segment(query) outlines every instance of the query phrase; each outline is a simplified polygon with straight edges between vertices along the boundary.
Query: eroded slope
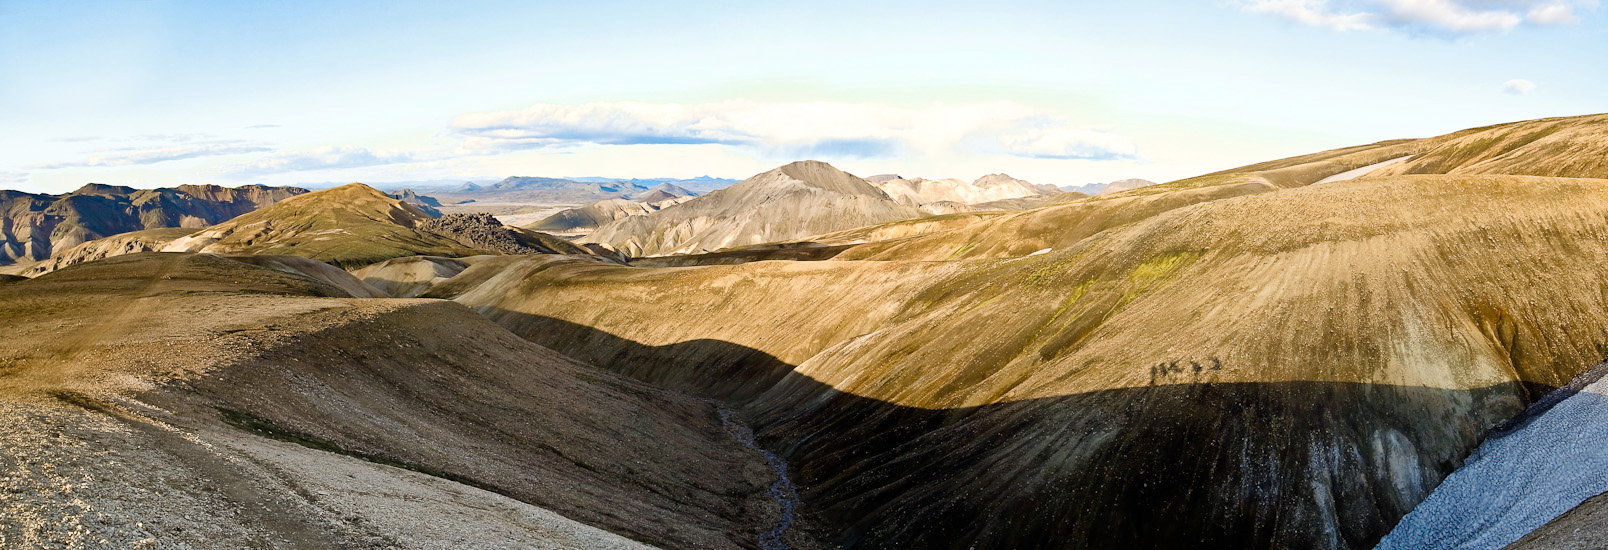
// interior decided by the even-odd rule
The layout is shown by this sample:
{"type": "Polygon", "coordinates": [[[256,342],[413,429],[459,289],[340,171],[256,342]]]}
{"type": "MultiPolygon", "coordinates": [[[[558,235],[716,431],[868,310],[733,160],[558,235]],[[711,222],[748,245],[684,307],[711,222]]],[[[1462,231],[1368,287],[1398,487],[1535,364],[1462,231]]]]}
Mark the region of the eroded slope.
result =
{"type": "Polygon", "coordinates": [[[1540,387],[1560,385],[1608,352],[1608,300],[1599,283],[1608,276],[1608,182],[1549,178],[1414,176],[1364,179],[1159,209],[1130,192],[1133,219],[1074,238],[1042,229],[1058,246],[1043,254],[1002,260],[777,262],[693,268],[640,269],[544,258],[505,264],[499,272],[436,287],[534,341],[649,381],[745,403],[767,443],[791,458],[803,480],[807,507],[842,543],[870,547],[893,545],[1163,545],[1357,547],[1370,545],[1460,463],[1487,429],[1518,412],[1540,387]]]}
{"type": "Polygon", "coordinates": [[[711,403],[670,393],[580,364],[525,341],[449,301],[354,299],[340,287],[362,284],[337,269],[315,273],[305,258],[248,257],[266,268],[212,255],[137,254],[90,262],[0,288],[0,316],[8,330],[0,345],[0,413],[14,429],[1,438],[0,480],[8,489],[0,503],[12,520],[0,525],[0,539],[13,545],[157,544],[256,547],[635,547],[641,542],[673,547],[748,548],[776,512],[762,493],[772,476],[762,457],[731,439],[711,403]]]}

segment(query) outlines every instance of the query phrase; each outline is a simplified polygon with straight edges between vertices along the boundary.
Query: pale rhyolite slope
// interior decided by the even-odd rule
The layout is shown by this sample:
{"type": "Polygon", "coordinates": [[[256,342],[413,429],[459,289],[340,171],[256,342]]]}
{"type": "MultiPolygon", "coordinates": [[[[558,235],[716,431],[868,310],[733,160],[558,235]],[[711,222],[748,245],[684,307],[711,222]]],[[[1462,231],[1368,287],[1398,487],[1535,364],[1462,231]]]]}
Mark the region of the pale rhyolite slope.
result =
{"type": "Polygon", "coordinates": [[[737,184],[643,216],[631,216],[608,223],[580,241],[603,244],[632,256],[646,256],[705,252],[738,246],[781,241],[885,222],[925,216],[923,210],[894,201],[873,184],[820,162],[803,160],[755,176],[737,184]]]}
{"type": "Polygon", "coordinates": [[[899,178],[885,179],[875,182],[876,186],[898,201],[914,205],[942,202],[951,202],[970,205],[1002,200],[1059,193],[1053,186],[1039,186],[1001,174],[990,174],[971,182],[955,179],[928,180],[921,178],[905,179],[899,178]]]}

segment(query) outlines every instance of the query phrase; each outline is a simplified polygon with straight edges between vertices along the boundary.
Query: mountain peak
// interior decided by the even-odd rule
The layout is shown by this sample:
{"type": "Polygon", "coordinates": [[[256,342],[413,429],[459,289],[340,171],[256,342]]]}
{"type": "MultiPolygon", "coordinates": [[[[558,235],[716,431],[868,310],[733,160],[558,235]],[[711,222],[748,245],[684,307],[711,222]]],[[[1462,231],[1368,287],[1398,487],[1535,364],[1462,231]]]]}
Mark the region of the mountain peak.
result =
{"type": "Polygon", "coordinates": [[[667,182],[655,186],[648,189],[644,194],[665,194],[673,196],[695,196],[698,194],[683,187],[667,182]]]}
{"type": "MultiPolygon", "coordinates": [[[[869,195],[886,197],[885,193],[872,184],[822,161],[805,160],[793,162],[761,175],[772,174],[781,175],[809,186],[850,195],[869,195]]],[[[748,181],[760,178],[756,176],[748,181]]]]}
{"type": "Polygon", "coordinates": [[[353,183],[332,188],[296,196],[251,214],[268,218],[302,215],[319,211],[343,211],[357,214],[368,219],[385,220],[408,226],[433,217],[412,204],[407,203],[373,187],[360,183],[353,183]]]}
{"type": "Polygon", "coordinates": [[[110,185],[97,183],[89,183],[70,193],[78,195],[129,195],[137,190],[131,187],[110,185]]]}
{"type": "Polygon", "coordinates": [[[1003,173],[993,173],[981,177],[975,180],[974,185],[981,186],[991,186],[1016,183],[1028,183],[1023,180],[1018,179],[1003,173]]]}

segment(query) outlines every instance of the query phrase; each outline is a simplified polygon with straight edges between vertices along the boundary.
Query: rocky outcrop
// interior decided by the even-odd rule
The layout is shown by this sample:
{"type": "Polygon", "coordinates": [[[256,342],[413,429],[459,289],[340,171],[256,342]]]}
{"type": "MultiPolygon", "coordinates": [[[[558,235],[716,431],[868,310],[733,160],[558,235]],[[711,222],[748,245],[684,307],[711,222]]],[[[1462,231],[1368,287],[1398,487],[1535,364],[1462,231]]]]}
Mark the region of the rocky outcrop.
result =
{"type": "Polygon", "coordinates": [[[278,188],[256,185],[228,188],[212,185],[183,185],[178,187],[142,190],[119,186],[89,184],[73,192],[61,195],[32,194],[13,191],[0,191],[0,264],[45,260],[55,251],[67,249],[92,240],[133,231],[162,228],[200,228],[219,223],[307,191],[299,188],[278,188]]]}
{"type": "Polygon", "coordinates": [[[560,238],[528,230],[505,226],[492,215],[485,213],[470,213],[466,214],[453,214],[420,223],[418,229],[451,237],[467,247],[505,254],[586,254],[584,250],[560,238]]]}
{"type": "Polygon", "coordinates": [[[442,206],[439,200],[429,196],[420,195],[411,189],[403,189],[390,195],[392,197],[414,206],[429,215],[438,217],[443,214],[435,208],[442,206]]]}

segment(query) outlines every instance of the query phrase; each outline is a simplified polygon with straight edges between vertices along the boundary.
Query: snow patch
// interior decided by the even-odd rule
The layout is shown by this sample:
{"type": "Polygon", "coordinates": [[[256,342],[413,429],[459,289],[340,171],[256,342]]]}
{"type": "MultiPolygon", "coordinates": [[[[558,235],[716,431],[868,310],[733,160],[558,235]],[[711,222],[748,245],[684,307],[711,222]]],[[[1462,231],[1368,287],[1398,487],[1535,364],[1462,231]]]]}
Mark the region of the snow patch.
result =
{"type": "Polygon", "coordinates": [[[1320,184],[1351,180],[1360,178],[1379,169],[1405,162],[1414,158],[1414,154],[1405,156],[1347,171],[1324,178],[1313,184],[1320,184]]]}

